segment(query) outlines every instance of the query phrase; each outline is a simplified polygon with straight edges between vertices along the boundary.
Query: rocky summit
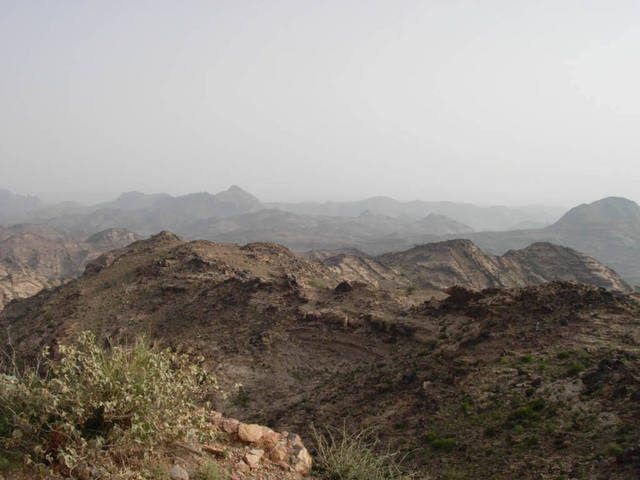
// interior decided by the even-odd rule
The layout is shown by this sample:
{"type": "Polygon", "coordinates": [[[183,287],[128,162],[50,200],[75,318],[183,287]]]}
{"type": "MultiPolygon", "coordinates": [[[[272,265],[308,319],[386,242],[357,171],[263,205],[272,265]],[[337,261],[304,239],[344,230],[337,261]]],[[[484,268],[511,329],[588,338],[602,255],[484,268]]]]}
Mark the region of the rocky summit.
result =
{"type": "MultiPolygon", "coordinates": [[[[96,332],[99,338],[127,342],[139,332],[190,356],[218,378],[224,395],[212,393],[215,410],[243,421],[246,427],[219,420],[223,428],[253,444],[240,459],[250,468],[272,454],[260,441],[266,431],[253,425],[267,425],[274,431],[299,433],[305,446],[312,444],[311,426],[376,430],[381,451],[392,449],[404,457],[405,468],[418,472],[418,478],[582,478],[615,479],[635,478],[640,472],[640,302],[636,295],[572,281],[555,281],[535,286],[475,288],[454,285],[440,291],[407,289],[406,279],[395,286],[391,275],[376,283],[344,276],[345,270],[299,257],[279,244],[261,243],[242,246],[201,241],[185,242],[165,231],[153,237],[107,253],[88,263],[82,276],[27,299],[11,302],[0,314],[1,342],[12,345],[19,363],[32,361],[41,347],[59,345],[85,329],[96,332]]],[[[568,253],[543,245],[521,255],[561,257],[568,253]]],[[[570,253],[593,273],[603,274],[592,262],[570,253]]]]}

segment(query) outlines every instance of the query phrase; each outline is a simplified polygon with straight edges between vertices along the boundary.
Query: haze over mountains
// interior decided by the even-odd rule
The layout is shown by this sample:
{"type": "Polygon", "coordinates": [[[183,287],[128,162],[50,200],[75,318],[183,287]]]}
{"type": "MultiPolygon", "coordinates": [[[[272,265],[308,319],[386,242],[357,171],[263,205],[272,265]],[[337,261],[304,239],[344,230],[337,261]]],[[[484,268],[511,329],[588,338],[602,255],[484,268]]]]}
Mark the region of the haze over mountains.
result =
{"type": "Polygon", "coordinates": [[[611,197],[573,208],[563,215],[561,209],[553,207],[487,207],[451,202],[400,202],[382,196],[356,202],[298,203],[265,203],[237,186],[216,194],[196,193],[175,197],[165,194],[125,193],[113,201],[87,207],[71,202],[46,206],[35,197],[20,196],[3,191],[0,204],[0,223],[6,225],[21,222],[47,225],[81,240],[96,232],[111,228],[124,228],[144,237],[168,229],[186,239],[202,239],[239,243],[270,241],[280,243],[296,251],[331,250],[354,248],[370,255],[406,250],[418,245],[456,238],[470,239],[487,253],[501,255],[512,249],[522,249],[536,242],[546,242],[568,247],[584,253],[616,271],[631,284],[640,284],[640,208],[632,201],[622,198],[611,197]],[[540,228],[519,228],[534,225],[540,228]]]}
{"type": "Polygon", "coordinates": [[[4,223],[22,221],[46,221],[65,228],[82,229],[82,220],[93,219],[92,228],[98,222],[118,221],[144,234],[157,232],[154,222],[160,222],[164,228],[177,227],[188,230],[189,224],[176,217],[183,216],[192,222],[223,218],[270,209],[297,214],[302,218],[310,216],[319,217],[357,217],[366,214],[416,221],[435,215],[445,216],[461,225],[456,228],[472,230],[505,230],[525,226],[545,226],[560,217],[564,208],[537,206],[513,208],[498,206],[483,207],[470,204],[450,202],[400,202],[387,197],[377,197],[355,202],[296,203],[263,203],[256,197],[236,186],[232,186],[228,190],[215,194],[203,192],[174,197],[167,194],[145,194],[138,192],[124,193],[113,201],[87,207],[70,201],[46,206],[36,197],[25,197],[5,191],[5,196],[13,200],[0,203],[0,220],[4,223]]]}

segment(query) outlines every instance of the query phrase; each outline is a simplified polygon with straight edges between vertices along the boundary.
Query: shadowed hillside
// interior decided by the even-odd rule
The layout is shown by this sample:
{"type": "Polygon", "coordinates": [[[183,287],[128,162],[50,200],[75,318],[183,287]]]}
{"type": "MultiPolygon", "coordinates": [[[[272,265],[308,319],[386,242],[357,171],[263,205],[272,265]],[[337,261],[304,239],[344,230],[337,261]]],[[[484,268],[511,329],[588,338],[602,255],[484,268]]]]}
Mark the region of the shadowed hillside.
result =
{"type": "Polygon", "coordinates": [[[202,366],[216,373],[222,386],[232,393],[238,381],[244,388],[227,398],[215,398],[216,408],[227,414],[308,435],[310,423],[339,426],[348,418],[350,427],[376,426],[384,444],[408,454],[408,463],[433,478],[514,478],[561,477],[630,478],[640,467],[637,421],[640,390],[640,306],[634,297],[572,282],[556,282],[534,287],[476,291],[454,286],[438,299],[415,303],[404,294],[354,282],[346,282],[330,268],[302,259],[277,244],[228,245],[202,241],[186,243],[166,232],[102,256],[90,263],[82,277],[24,300],[13,302],[0,313],[0,328],[6,345],[8,332],[19,359],[29,359],[44,345],[55,345],[86,329],[118,342],[140,332],[193,356],[204,355],[202,366]]]}

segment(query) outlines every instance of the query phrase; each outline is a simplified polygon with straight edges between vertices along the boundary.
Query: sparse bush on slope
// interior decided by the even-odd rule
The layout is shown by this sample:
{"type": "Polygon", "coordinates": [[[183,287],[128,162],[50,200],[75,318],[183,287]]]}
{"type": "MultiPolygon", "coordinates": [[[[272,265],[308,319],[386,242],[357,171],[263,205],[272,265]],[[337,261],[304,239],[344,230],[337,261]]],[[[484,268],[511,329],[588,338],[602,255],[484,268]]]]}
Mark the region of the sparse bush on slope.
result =
{"type": "Polygon", "coordinates": [[[315,467],[320,477],[329,480],[410,480],[413,475],[402,472],[397,453],[391,453],[381,454],[376,448],[378,442],[371,429],[366,429],[354,434],[349,433],[344,425],[343,428],[338,430],[328,429],[322,432],[313,427],[313,434],[315,442],[316,455],[314,459],[315,467]]]}
{"type": "Polygon", "coordinates": [[[143,338],[131,346],[113,346],[105,350],[97,344],[93,333],[81,333],[75,343],[59,347],[59,359],[49,359],[48,351],[43,352],[44,376],[32,369],[19,374],[0,375],[0,449],[7,454],[21,453],[40,469],[67,475],[83,464],[101,465],[116,478],[140,477],[144,470],[141,466],[157,452],[178,442],[206,441],[214,435],[214,430],[206,427],[206,411],[195,404],[204,392],[217,387],[215,379],[181,355],[151,347],[143,338]],[[136,475],[128,470],[131,464],[137,464],[136,475]]]}

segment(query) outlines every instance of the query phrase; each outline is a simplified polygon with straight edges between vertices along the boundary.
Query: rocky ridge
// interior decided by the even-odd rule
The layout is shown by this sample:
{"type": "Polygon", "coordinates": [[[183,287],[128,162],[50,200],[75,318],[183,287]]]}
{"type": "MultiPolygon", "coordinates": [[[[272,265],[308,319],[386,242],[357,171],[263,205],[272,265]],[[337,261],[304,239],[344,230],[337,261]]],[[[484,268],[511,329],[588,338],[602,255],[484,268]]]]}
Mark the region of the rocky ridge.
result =
{"type": "Polygon", "coordinates": [[[506,232],[482,232],[466,234],[458,236],[473,240],[477,245],[489,252],[501,254],[511,249],[520,249],[534,242],[549,242],[570,247],[586,254],[613,269],[632,285],[640,285],[640,212],[640,207],[634,202],[624,198],[608,197],[589,204],[584,204],[571,209],[555,223],[545,228],[530,230],[518,230],[506,232]]]}
{"type": "Polygon", "coordinates": [[[356,253],[339,253],[334,255],[321,252],[307,254],[312,258],[316,258],[335,274],[352,281],[363,281],[379,287],[441,290],[456,285],[479,289],[494,287],[498,288],[536,285],[555,280],[577,281],[629,293],[632,288],[612,270],[586,255],[568,248],[548,243],[535,243],[523,249],[510,251],[500,257],[486,254],[469,240],[451,240],[416,246],[408,251],[389,253],[374,257],[361,256],[356,253]]]}

